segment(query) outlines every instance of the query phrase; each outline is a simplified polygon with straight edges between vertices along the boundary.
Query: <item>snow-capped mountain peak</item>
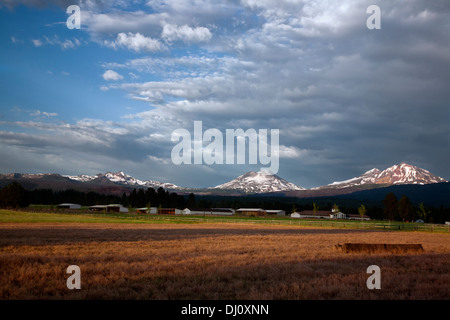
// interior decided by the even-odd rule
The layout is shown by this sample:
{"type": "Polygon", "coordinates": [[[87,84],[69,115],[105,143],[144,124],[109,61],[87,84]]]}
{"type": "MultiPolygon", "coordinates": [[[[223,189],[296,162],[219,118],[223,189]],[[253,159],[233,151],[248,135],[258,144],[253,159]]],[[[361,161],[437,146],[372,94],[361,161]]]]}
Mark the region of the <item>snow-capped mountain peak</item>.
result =
{"type": "Polygon", "coordinates": [[[105,173],[103,176],[113,182],[134,185],[145,185],[145,181],[140,180],[128,175],[121,171],[116,173],[110,172],[105,173]]]}
{"type": "Polygon", "coordinates": [[[390,184],[426,184],[442,182],[446,182],[446,180],[442,178],[432,174],[428,171],[424,169],[405,163],[400,163],[402,164],[392,166],[388,168],[379,174],[377,178],[377,184],[383,184],[385,183],[390,184]]]}
{"type": "Polygon", "coordinates": [[[403,162],[399,164],[391,166],[383,171],[375,168],[366,172],[360,176],[348,180],[335,182],[326,186],[319,188],[344,188],[370,184],[381,184],[385,185],[404,184],[429,184],[433,183],[446,182],[446,180],[442,178],[432,174],[429,171],[403,162]]]}
{"type": "Polygon", "coordinates": [[[287,181],[279,177],[268,172],[262,171],[257,172],[251,171],[236,178],[226,183],[217,186],[212,189],[221,189],[234,190],[241,191],[245,193],[261,193],[283,191],[301,190],[305,190],[305,189],[287,181]]]}
{"type": "Polygon", "coordinates": [[[83,182],[87,182],[91,181],[95,179],[105,178],[111,182],[121,184],[133,186],[151,187],[154,188],[162,187],[166,189],[184,189],[180,187],[171,183],[165,183],[157,181],[149,180],[140,180],[133,177],[127,174],[122,171],[116,173],[112,172],[100,173],[96,175],[90,176],[92,175],[84,175],[72,176],[66,175],[66,177],[72,180],[83,182]]]}

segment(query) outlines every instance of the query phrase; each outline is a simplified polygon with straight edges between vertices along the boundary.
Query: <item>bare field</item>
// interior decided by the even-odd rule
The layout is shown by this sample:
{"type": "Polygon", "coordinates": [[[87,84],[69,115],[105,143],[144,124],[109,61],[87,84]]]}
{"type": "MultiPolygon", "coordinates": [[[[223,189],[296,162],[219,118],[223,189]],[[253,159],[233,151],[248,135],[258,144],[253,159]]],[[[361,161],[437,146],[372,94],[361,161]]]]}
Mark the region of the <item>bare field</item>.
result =
{"type": "Polygon", "coordinates": [[[218,223],[210,224],[162,224],[4,223],[0,227],[0,299],[182,299],[222,300],[277,299],[287,300],[320,299],[381,299],[396,300],[417,299],[448,300],[450,296],[450,234],[358,230],[218,223]],[[370,243],[421,243],[424,249],[424,253],[400,254],[381,253],[373,254],[340,252],[334,249],[334,245],[347,242],[370,243]],[[81,270],[81,290],[69,290],[66,285],[68,265],[78,265],[81,270]],[[381,270],[381,290],[368,290],[366,268],[371,265],[378,265],[381,270]]]}

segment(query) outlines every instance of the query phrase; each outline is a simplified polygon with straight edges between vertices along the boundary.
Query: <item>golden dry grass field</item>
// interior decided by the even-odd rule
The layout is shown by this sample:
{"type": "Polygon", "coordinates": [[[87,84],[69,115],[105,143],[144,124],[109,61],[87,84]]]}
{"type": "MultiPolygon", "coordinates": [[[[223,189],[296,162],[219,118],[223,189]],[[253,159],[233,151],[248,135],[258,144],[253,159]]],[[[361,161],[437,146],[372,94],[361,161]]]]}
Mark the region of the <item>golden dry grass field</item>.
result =
{"type": "Polygon", "coordinates": [[[265,300],[343,299],[358,300],[374,299],[405,300],[415,299],[446,300],[450,299],[450,234],[440,233],[362,230],[226,223],[170,224],[84,223],[26,223],[0,223],[0,299],[140,299],[265,300]],[[345,242],[372,243],[421,243],[424,249],[423,253],[394,254],[390,253],[346,253],[335,250],[334,245],[345,242]],[[81,272],[81,289],[69,290],[66,285],[68,265],[79,265],[81,272]],[[366,268],[371,265],[378,265],[381,271],[381,289],[368,290],[366,268]]]}

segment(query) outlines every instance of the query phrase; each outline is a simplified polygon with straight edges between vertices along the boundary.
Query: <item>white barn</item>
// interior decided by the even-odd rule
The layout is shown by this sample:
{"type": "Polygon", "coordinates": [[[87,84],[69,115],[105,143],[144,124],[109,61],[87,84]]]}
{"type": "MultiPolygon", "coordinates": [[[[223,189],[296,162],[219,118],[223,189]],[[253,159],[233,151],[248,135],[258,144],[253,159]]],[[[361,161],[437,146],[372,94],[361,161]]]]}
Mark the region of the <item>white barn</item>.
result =
{"type": "Polygon", "coordinates": [[[330,219],[347,219],[347,218],[346,214],[339,211],[340,212],[337,212],[333,211],[330,215],[330,219]]]}

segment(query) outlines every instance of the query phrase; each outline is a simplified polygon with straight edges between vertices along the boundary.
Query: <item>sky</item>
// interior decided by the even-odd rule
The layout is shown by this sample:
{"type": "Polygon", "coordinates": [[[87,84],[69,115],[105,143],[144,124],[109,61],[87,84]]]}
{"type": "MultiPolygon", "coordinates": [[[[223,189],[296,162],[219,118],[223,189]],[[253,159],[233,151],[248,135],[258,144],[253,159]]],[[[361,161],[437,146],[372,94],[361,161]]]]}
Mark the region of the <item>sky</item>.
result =
{"type": "MultiPolygon", "coordinates": [[[[373,168],[383,169],[404,162],[421,167],[450,181],[450,2],[446,0],[341,0],[278,0],[171,0],[83,0],[0,0],[0,173],[58,173],[66,175],[92,174],[122,171],[141,180],[156,180],[186,187],[209,187],[219,185],[250,171],[259,171],[264,165],[247,160],[243,163],[174,163],[171,153],[180,140],[173,139],[173,132],[191,132],[194,147],[194,122],[201,122],[203,132],[212,129],[223,135],[225,146],[226,130],[279,130],[277,175],[302,187],[311,188],[355,177],[373,168]],[[67,10],[71,4],[80,7],[79,28],[69,28],[67,21],[76,22],[67,10]],[[370,5],[379,6],[379,16],[367,10],[370,5]],[[380,23],[379,28],[369,28],[375,21],[380,23]]],[[[203,148],[213,141],[204,139],[203,148]]],[[[216,148],[217,159],[223,154],[216,148]]]]}

